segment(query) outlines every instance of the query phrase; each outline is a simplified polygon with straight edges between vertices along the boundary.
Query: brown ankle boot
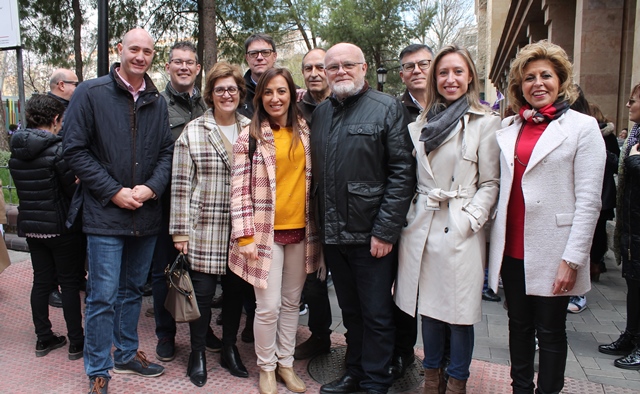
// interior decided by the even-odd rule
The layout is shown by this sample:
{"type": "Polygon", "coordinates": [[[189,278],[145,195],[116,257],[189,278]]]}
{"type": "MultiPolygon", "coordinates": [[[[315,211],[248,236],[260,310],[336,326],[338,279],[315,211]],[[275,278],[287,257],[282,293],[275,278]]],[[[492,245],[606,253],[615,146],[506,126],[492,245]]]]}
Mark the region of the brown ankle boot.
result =
{"type": "Polygon", "coordinates": [[[440,368],[436,369],[425,369],[424,372],[425,380],[425,384],[423,390],[423,394],[445,394],[446,384],[444,377],[443,370],[440,368]]]}
{"type": "Polygon", "coordinates": [[[446,387],[446,394],[466,394],[466,386],[467,380],[459,380],[454,378],[450,376],[446,387]]]}

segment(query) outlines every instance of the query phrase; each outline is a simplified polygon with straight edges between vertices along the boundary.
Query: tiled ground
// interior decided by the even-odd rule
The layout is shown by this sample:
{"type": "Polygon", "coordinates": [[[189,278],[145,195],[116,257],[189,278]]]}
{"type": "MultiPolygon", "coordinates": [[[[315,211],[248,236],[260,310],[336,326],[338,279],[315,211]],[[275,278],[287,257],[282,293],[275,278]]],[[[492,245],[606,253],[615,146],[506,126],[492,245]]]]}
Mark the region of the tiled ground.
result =
{"type": "MultiPolygon", "coordinates": [[[[4,280],[0,292],[0,393],[87,393],[88,382],[84,373],[82,360],[68,361],[66,348],[57,349],[41,359],[34,356],[35,339],[28,302],[32,275],[27,253],[10,251],[13,263],[0,277],[4,280]]],[[[571,315],[568,323],[569,339],[571,348],[564,393],[591,393],[622,394],[640,392],[640,372],[624,372],[611,366],[613,358],[597,353],[597,344],[606,342],[617,336],[618,329],[624,329],[624,283],[620,278],[619,268],[603,275],[602,280],[588,296],[590,308],[579,315],[571,315]]],[[[109,387],[112,393],[257,393],[258,371],[252,346],[238,341],[241,354],[251,376],[247,379],[234,378],[218,365],[218,355],[208,353],[209,382],[202,388],[194,387],[185,376],[188,353],[188,327],[180,324],[176,340],[179,348],[176,360],[165,364],[166,374],[157,378],[145,378],[128,375],[114,375],[109,387]]],[[[476,326],[476,347],[468,389],[469,394],[510,393],[507,346],[506,315],[500,304],[484,302],[483,321],[476,326]]],[[[140,347],[153,360],[155,347],[154,320],[144,316],[144,312],[151,304],[151,298],[145,298],[139,327],[140,347]]],[[[344,345],[343,328],[333,292],[331,288],[335,332],[332,336],[334,346],[344,345]]],[[[311,378],[307,371],[308,362],[296,362],[295,369],[305,382],[309,393],[318,393],[320,384],[311,378]]],[[[51,317],[55,332],[66,333],[61,309],[51,308],[51,317]]],[[[305,326],[306,317],[302,317],[298,338],[302,341],[310,334],[305,326]]],[[[421,344],[417,344],[416,351],[418,358],[422,356],[421,344]]],[[[284,386],[280,384],[279,393],[289,393],[284,386]]],[[[214,330],[219,336],[221,327],[215,326],[214,330]]],[[[408,392],[419,393],[419,388],[408,392]]]]}

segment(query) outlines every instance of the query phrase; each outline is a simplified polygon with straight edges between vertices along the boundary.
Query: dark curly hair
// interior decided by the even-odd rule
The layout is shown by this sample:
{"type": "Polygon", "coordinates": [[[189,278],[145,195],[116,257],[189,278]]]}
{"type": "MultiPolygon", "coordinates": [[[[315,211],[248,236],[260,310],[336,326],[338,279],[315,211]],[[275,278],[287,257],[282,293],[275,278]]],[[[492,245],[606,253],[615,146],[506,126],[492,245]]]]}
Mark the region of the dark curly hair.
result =
{"type": "Polygon", "coordinates": [[[25,107],[26,119],[28,128],[38,128],[42,126],[48,126],[52,124],[57,115],[61,119],[65,111],[64,105],[54,98],[50,96],[41,94],[35,94],[26,103],[25,107]]]}

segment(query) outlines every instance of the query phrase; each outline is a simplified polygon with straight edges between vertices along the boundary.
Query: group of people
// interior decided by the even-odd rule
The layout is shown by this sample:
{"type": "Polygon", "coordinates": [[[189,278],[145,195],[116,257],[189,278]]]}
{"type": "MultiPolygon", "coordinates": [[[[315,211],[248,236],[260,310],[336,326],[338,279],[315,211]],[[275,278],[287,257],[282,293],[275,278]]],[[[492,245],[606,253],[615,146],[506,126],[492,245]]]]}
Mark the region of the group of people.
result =
{"type": "MultiPolygon", "coordinates": [[[[346,373],[321,387],[320,393],[385,393],[412,363],[420,314],[424,347],[425,393],[466,393],[474,342],[473,325],[481,320],[481,304],[486,266],[489,286],[495,293],[501,276],[508,307],[512,387],[515,393],[560,393],[563,387],[567,350],[565,323],[570,297],[584,295],[590,288],[590,251],[602,205],[601,194],[607,154],[597,120],[570,108],[578,96],[571,64],[562,47],[543,41],[522,48],[512,63],[508,95],[514,115],[503,120],[481,103],[479,79],[469,51],[453,44],[434,54],[426,45],[410,45],[400,53],[400,75],[407,88],[401,100],[371,88],[365,78],[368,67],[362,50],[349,42],[307,52],[301,63],[307,91],[297,88],[289,70],[276,67],[276,44],[270,36],[256,33],[245,41],[246,75],[235,65],[220,61],[207,71],[203,93],[194,84],[200,68],[194,44],[182,41],[172,47],[165,67],[171,79],[161,94],[146,73],[154,56],[154,41],[144,29],[132,29],[117,46],[120,59],[106,76],[81,83],[75,90],[68,109],[46,96],[34,96],[27,105],[28,129],[13,136],[11,169],[20,197],[20,228],[28,237],[34,268],[32,307],[37,336],[36,355],[43,356],[67,342],[52,332],[45,301],[57,273],[70,340],[69,359],[83,357],[91,393],[107,393],[111,371],[152,377],[162,375],[164,367],[150,361],[138,347],[137,326],[144,283],[152,269],[158,361],[174,360],[176,325],[164,306],[167,291],[162,272],[181,253],[186,256],[201,317],[190,323],[190,353],[186,375],[198,388],[208,383],[207,350],[220,352],[220,365],[241,379],[249,376],[235,344],[244,307],[255,344],[261,394],[277,394],[279,379],[292,392],[306,392],[306,386],[293,369],[294,361],[330,351],[331,316],[325,278],[330,270],[347,332],[346,373]],[[223,278],[222,341],[210,329],[212,303],[219,275],[223,278]],[[301,295],[309,305],[311,338],[295,347],[301,295]],[[84,334],[81,323],[79,279],[84,269],[85,241],[88,273],[84,334]],[[538,386],[534,381],[535,338],[540,344],[538,386]]],[[[619,340],[599,350],[626,356],[615,363],[640,366],[640,353],[635,346],[640,334],[640,293],[635,214],[640,214],[635,202],[639,130],[636,123],[623,149],[621,206],[629,219],[621,220],[621,255],[628,288],[628,328],[619,340]]],[[[638,85],[628,102],[632,122],[640,121],[638,85]]]]}

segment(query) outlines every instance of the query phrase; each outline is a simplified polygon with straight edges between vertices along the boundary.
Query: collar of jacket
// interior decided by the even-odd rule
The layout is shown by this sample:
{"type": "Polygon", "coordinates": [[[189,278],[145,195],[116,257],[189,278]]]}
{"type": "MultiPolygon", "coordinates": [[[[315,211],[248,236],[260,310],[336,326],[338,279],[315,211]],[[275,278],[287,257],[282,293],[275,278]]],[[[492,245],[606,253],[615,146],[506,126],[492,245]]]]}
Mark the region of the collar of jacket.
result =
{"type": "Polygon", "coordinates": [[[256,85],[253,81],[251,77],[251,69],[247,70],[245,74],[244,73],[244,78],[247,90],[252,91],[250,92],[255,92],[256,85]]]}
{"type": "Polygon", "coordinates": [[[177,101],[180,101],[192,107],[195,105],[195,104],[201,97],[199,89],[195,85],[193,88],[193,95],[191,95],[187,92],[178,93],[169,81],[166,85],[165,90],[173,104],[177,101]]]}
{"type": "MultiPolygon", "coordinates": [[[[118,87],[130,94],[126,86],[122,80],[115,71],[116,68],[120,67],[121,63],[117,62],[112,64],[109,74],[114,81],[118,87]]],[[[139,94],[141,96],[146,95],[152,93],[158,94],[158,91],[155,85],[146,72],[144,78],[146,86],[145,90],[139,94]]]]}
{"type": "Polygon", "coordinates": [[[368,83],[365,79],[364,85],[360,92],[355,94],[356,95],[349,96],[343,100],[339,100],[333,93],[329,98],[329,99],[335,109],[341,109],[346,108],[350,106],[359,100],[370,88],[368,83]]]}

